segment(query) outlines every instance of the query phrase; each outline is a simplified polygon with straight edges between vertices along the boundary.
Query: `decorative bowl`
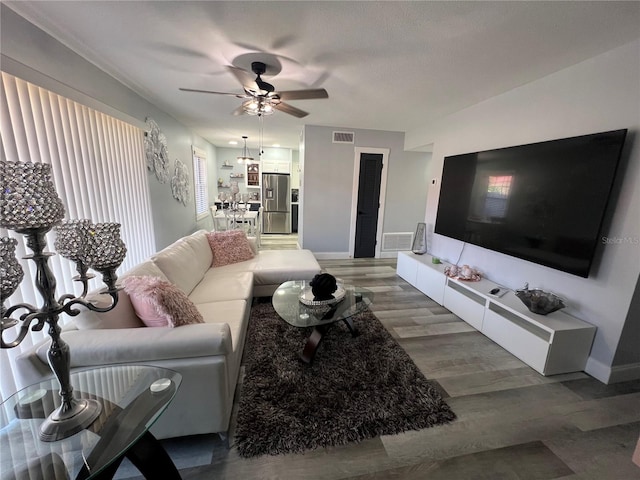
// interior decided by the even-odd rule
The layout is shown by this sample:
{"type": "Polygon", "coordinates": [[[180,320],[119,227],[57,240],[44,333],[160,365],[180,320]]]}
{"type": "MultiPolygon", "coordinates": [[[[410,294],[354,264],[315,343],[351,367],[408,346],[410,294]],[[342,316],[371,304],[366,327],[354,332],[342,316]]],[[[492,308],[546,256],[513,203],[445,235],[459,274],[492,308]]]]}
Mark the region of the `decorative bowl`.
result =
{"type": "Polygon", "coordinates": [[[516,290],[516,295],[531,312],[538,314],[545,315],[563,308],[566,306],[563,299],[552,293],[537,289],[530,290],[527,286],[525,289],[516,290]]]}
{"type": "Polygon", "coordinates": [[[326,300],[314,300],[315,296],[313,294],[311,287],[305,288],[299,295],[299,299],[302,304],[309,306],[315,306],[330,305],[335,304],[339,302],[344,299],[346,292],[342,286],[338,286],[336,291],[333,294],[334,298],[326,300]]]}

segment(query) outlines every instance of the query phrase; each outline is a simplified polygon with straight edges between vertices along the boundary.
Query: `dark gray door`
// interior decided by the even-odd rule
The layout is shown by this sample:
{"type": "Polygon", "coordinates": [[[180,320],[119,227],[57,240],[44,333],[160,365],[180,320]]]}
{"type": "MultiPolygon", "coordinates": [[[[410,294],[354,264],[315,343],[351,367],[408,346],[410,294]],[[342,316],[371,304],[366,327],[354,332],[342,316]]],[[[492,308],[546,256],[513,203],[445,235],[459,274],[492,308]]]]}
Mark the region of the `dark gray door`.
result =
{"type": "Polygon", "coordinates": [[[355,238],[354,258],[364,258],[375,257],[375,253],[379,207],[381,179],[383,155],[363,153],[360,157],[360,167],[355,238]]]}

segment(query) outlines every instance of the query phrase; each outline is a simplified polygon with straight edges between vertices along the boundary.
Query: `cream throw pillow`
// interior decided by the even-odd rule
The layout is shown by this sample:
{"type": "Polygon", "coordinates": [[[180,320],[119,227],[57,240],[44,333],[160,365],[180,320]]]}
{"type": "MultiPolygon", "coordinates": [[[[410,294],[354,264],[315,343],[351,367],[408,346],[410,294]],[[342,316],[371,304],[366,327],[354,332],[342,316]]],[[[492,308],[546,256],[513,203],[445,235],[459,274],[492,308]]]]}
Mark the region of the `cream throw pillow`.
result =
{"type": "MultiPolygon", "coordinates": [[[[75,318],[74,323],[79,330],[92,329],[115,329],[144,327],[144,325],[136,314],[128,294],[121,290],[118,294],[118,302],[114,308],[107,312],[95,312],[81,308],[81,313],[75,318]]],[[[86,300],[92,302],[98,307],[104,308],[112,304],[112,298],[106,294],[101,294],[97,291],[87,294],[86,300]]]]}

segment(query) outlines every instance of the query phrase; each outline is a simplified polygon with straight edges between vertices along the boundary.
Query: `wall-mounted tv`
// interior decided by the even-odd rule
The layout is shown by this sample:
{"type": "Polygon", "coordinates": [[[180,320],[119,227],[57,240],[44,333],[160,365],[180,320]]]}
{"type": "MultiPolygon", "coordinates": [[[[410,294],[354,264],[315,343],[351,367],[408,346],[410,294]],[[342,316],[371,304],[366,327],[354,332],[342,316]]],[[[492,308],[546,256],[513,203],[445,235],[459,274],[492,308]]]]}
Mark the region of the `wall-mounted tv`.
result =
{"type": "Polygon", "coordinates": [[[550,141],[445,157],[437,215],[434,231],[439,234],[583,277],[588,277],[623,146],[627,131],[624,129],[550,141]]]}

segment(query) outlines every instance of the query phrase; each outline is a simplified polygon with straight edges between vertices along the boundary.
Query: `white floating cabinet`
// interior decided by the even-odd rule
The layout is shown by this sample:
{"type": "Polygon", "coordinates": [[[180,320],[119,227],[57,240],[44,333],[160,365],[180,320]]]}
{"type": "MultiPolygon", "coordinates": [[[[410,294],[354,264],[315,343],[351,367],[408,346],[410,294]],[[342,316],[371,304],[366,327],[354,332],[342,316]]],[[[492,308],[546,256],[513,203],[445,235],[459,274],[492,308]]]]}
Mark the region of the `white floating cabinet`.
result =
{"type": "Polygon", "coordinates": [[[490,302],[490,307],[486,311],[482,332],[488,337],[540,373],[547,374],[546,363],[552,334],[545,331],[532,329],[530,323],[490,302]]]}
{"type": "Polygon", "coordinates": [[[405,252],[400,252],[397,258],[397,275],[398,275],[410,284],[417,287],[417,273],[418,265],[420,264],[419,259],[416,255],[405,252]]]}
{"type": "Polygon", "coordinates": [[[511,290],[499,297],[488,293],[495,288],[506,289],[486,279],[476,282],[467,282],[449,278],[444,275],[445,264],[432,264],[432,257],[428,255],[417,255],[410,252],[400,252],[398,256],[397,273],[408,282],[543,375],[551,375],[584,370],[596,330],[594,326],[561,311],[557,311],[547,315],[540,315],[530,312],[511,290]]]}
{"type": "MultiPolygon", "coordinates": [[[[435,265],[430,263],[419,263],[417,270],[417,276],[416,287],[423,293],[441,305],[444,303],[444,299],[446,278],[444,274],[444,265],[435,265]]],[[[432,260],[429,257],[429,262],[432,260]]]]}
{"type": "Polygon", "coordinates": [[[486,300],[480,295],[450,279],[446,279],[446,289],[445,287],[443,306],[458,316],[477,330],[482,331],[486,300]]]}

